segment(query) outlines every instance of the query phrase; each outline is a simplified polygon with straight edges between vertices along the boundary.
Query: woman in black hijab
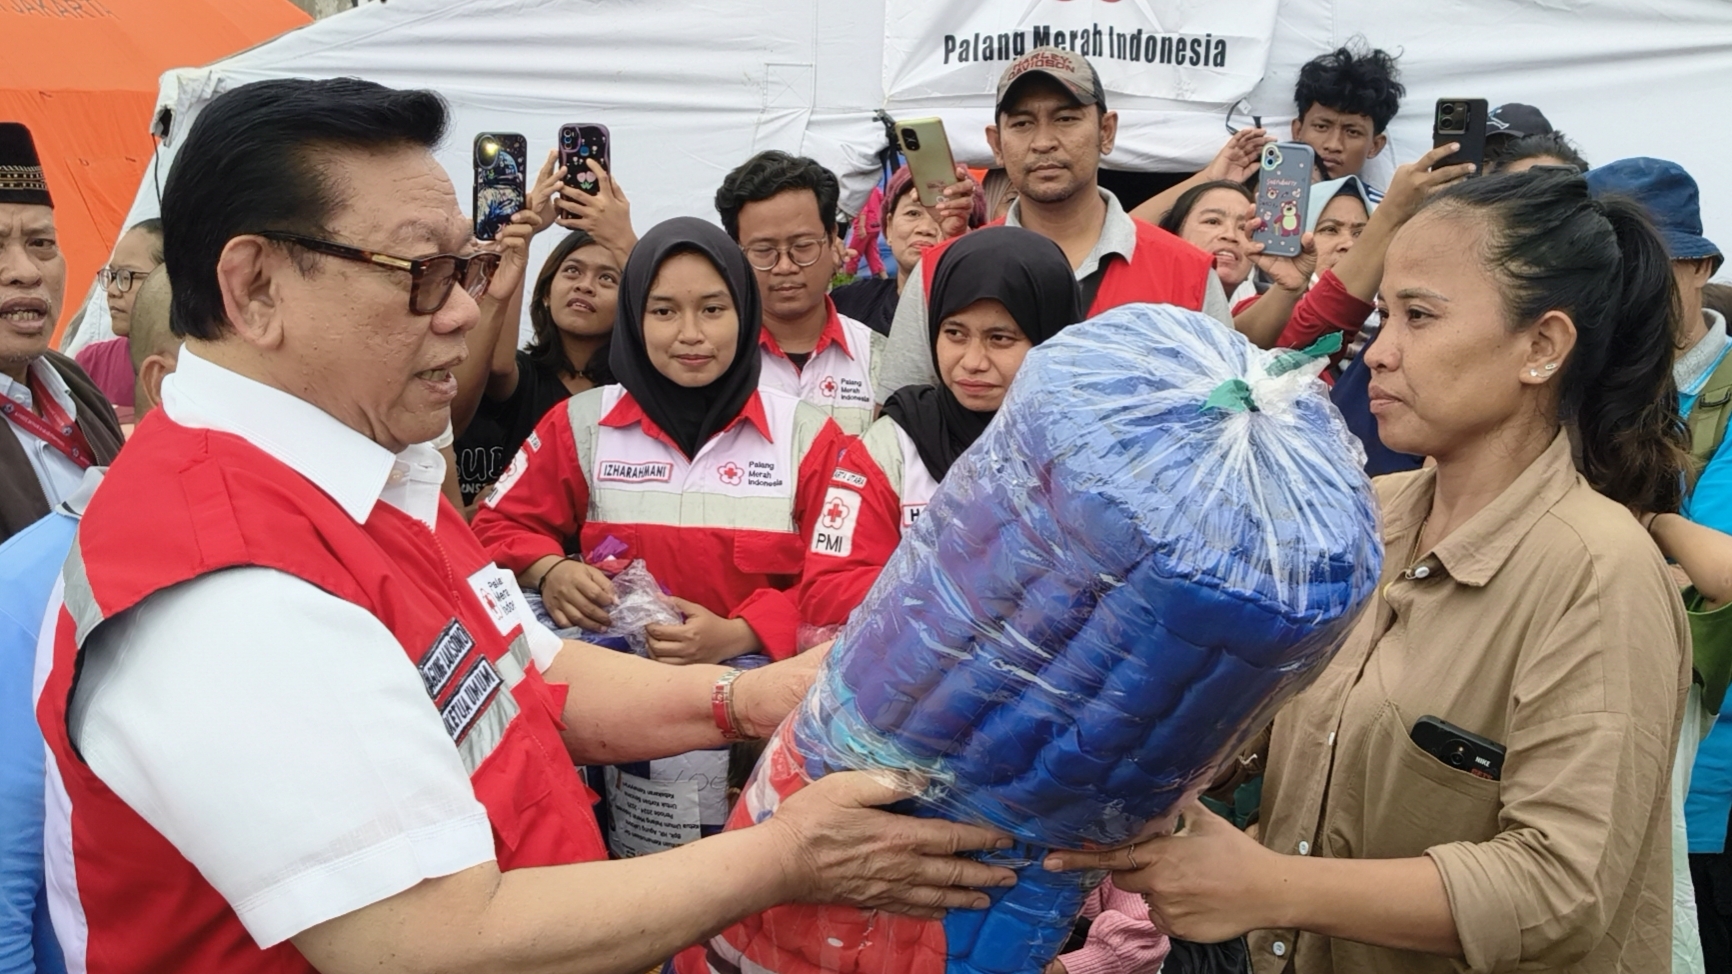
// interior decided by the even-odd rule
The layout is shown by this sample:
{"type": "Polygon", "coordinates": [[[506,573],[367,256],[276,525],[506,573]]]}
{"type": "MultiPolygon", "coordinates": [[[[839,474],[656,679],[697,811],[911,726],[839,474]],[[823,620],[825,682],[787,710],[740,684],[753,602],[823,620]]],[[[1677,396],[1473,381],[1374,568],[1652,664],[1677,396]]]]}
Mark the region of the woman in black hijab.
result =
{"type": "Polygon", "coordinates": [[[1024,229],[999,226],[973,231],[946,248],[935,270],[929,297],[930,344],[939,385],[903,387],[885,403],[884,414],[838,462],[837,481],[848,474],[864,485],[852,492],[833,485],[831,495],[860,512],[850,545],[842,553],[814,543],[808,554],[800,601],[808,622],[818,625],[840,624],[865,595],[905,530],[917,519],[956,459],[986,431],[1028,350],[1083,317],[1079,287],[1063,252],[1053,240],[1024,229]]]}
{"type": "Polygon", "coordinates": [[[680,624],[646,627],[650,654],[670,662],[716,662],[756,651],[780,658],[794,654],[800,617],[788,590],[797,585],[835,458],[851,440],[824,414],[786,393],[758,388],[760,304],[757,282],[740,248],[719,228],[697,218],[677,218],[660,224],[640,239],[623,272],[609,364],[618,383],[581,393],[543,419],[473,521],[473,529],[499,565],[516,572],[522,585],[537,590],[557,625],[599,631],[609,628],[616,593],[607,571],[641,558],[687,619],[680,624]]]}
{"type": "Polygon", "coordinates": [[[980,436],[996,412],[1027,351],[1081,318],[1080,291],[1063,251],[1051,239],[1014,226],[982,229],[961,239],[942,254],[929,295],[929,341],[940,385],[903,387],[888,400],[883,413],[913,441],[934,483],[942,479],[958,456],[980,436]]]}

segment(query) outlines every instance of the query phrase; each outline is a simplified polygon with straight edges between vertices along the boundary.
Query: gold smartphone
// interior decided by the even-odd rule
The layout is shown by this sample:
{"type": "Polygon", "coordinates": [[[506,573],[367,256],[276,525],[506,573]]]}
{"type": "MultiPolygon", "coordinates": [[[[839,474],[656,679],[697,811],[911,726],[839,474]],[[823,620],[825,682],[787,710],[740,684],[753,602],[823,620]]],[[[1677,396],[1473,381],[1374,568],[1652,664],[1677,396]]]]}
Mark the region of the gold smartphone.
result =
{"type": "Polygon", "coordinates": [[[922,204],[929,207],[936,206],[941,200],[941,192],[946,187],[961,182],[955,171],[956,167],[941,119],[930,117],[897,122],[896,128],[898,139],[911,171],[914,187],[922,204]]]}

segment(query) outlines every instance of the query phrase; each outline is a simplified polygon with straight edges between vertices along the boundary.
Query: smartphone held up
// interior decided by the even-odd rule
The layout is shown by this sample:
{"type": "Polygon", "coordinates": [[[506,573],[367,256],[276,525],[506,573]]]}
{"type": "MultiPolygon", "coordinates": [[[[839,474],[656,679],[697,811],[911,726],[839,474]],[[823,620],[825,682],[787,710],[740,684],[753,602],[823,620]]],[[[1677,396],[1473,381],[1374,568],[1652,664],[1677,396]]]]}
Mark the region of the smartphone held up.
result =
{"type": "Polygon", "coordinates": [[[1255,209],[1258,226],[1252,235],[1252,241],[1263,244],[1263,254],[1291,257],[1301,254],[1316,153],[1307,144],[1296,142],[1274,142],[1264,146],[1260,157],[1255,209]]]}
{"type": "Polygon", "coordinates": [[[1436,104],[1433,131],[1433,148],[1455,143],[1460,146],[1457,150],[1434,164],[1433,170],[1470,162],[1476,167],[1471,175],[1479,175],[1484,169],[1488,114],[1488,103],[1486,99],[1439,99],[1436,104]]]}
{"type": "Polygon", "coordinates": [[[558,140],[559,160],[565,184],[575,190],[596,196],[600,190],[600,183],[595,173],[587,164],[591,159],[603,170],[611,171],[609,130],[605,125],[569,123],[561,127],[558,140]]]}
{"type": "Polygon", "coordinates": [[[956,166],[941,118],[931,117],[897,122],[895,127],[900,147],[907,161],[918,198],[923,206],[934,207],[941,202],[944,188],[961,182],[956,173],[956,166]]]}
{"type": "Polygon", "coordinates": [[[474,234],[478,240],[492,241],[515,214],[525,207],[526,197],[525,169],[527,150],[526,137],[515,133],[484,133],[475,136],[473,147],[474,185],[473,206],[474,234]]]}

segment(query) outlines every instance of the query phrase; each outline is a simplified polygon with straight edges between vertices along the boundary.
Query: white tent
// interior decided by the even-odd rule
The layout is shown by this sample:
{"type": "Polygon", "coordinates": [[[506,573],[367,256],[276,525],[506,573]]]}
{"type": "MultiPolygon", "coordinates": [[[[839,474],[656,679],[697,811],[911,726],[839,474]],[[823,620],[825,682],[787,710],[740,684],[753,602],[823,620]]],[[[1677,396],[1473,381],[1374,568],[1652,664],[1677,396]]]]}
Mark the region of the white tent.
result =
{"type": "MultiPolygon", "coordinates": [[[[667,217],[691,213],[714,219],[713,193],[724,173],[755,152],[774,147],[813,156],[844,177],[844,209],[856,208],[872,183],[884,135],[873,113],[943,116],[957,155],[976,166],[991,161],[981,130],[990,121],[993,83],[1003,64],[992,38],[1033,39],[1042,25],[1109,31],[1094,50],[1122,131],[1108,165],[1138,170],[1191,171],[1205,163],[1226,136],[1226,112],[1240,94],[1272,130],[1285,137],[1296,73],[1303,62],[1356,36],[1398,54],[1408,94],[1385,151],[1367,174],[1376,182],[1430,146],[1431,103],[1440,96],[1536,104],[1597,163],[1636,154],[1671,158],[1691,170],[1701,183],[1707,235],[1732,248],[1732,191],[1719,176],[1732,152],[1732,135],[1709,119],[1732,86],[1732,4],[1722,0],[1088,0],[508,0],[388,0],[315,23],[208,67],[170,72],[163,79],[157,114],[165,139],[157,163],[144,179],[127,224],[158,213],[157,190],[187,129],[208,100],[236,85],[265,78],[359,76],[395,86],[436,88],[450,101],[455,117],[441,158],[468,206],[471,136],[479,131],[523,132],[537,161],[565,122],[602,122],[612,130],[614,166],[640,231],[667,217]],[[1228,55],[1226,69],[1145,63],[1134,53],[1155,35],[1205,34],[1228,55]]],[[[108,333],[105,307],[95,301],[74,345],[108,333]]],[[[543,234],[532,267],[558,235],[543,234]]]]}

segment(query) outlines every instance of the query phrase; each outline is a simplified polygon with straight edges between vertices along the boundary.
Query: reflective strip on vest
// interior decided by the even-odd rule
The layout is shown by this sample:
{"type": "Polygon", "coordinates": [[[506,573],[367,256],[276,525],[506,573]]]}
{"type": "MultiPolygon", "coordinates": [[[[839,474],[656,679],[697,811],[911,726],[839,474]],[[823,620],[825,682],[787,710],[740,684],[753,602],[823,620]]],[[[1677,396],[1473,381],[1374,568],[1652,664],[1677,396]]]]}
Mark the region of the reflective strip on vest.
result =
{"type": "Polygon", "coordinates": [[[904,532],[913,525],[938,489],[938,482],[931,476],[912,439],[894,420],[884,416],[874,424],[862,440],[869,454],[897,491],[900,511],[899,526],[904,532]]]}
{"type": "Polygon", "coordinates": [[[75,536],[62,570],[64,586],[64,604],[75,623],[75,642],[82,646],[92,631],[105,620],[97,603],[87,575],[79,539],[75,536]]]}
{"type": "Polygon", "coordinates": [[[472,723],[456,745],[467,773],[472,776],[503,739],[512,720],[518,716],[520,709],[511,691],[524,678],[531,659],[530,649],[526,637],[520,633],[511,643],[509,651],[492,664],[503,683],[484,710],[472,723]]]}
{"type": "Polygon", "coordinates": [[[793,516],[800,463],[827,419],[819,411],[790,395],[762,388],[758,392],[775,441],[765,441],[750,422],[742,422],[708,441],[690,461],[670,445],[644,434],[640,427],[609,427],[599,424],[625,394],[622,387],[610,386],[568,399],[567,410],[579,466],[590,492],[586,522],[750,530],[792,534],[799,530],[793,516]]]}

